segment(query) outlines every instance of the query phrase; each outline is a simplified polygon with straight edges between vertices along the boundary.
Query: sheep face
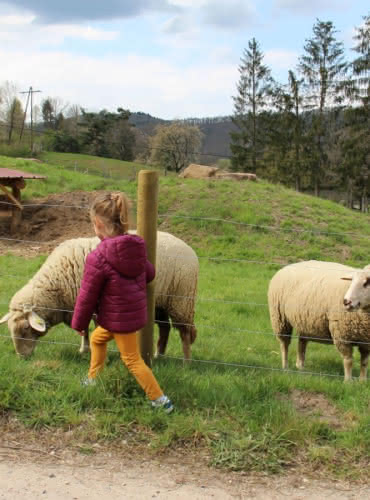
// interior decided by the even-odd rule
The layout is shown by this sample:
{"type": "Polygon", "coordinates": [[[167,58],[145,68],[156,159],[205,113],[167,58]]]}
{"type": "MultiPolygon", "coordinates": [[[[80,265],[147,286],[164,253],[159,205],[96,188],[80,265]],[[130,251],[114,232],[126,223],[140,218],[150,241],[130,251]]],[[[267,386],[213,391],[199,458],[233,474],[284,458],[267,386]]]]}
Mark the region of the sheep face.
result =
{"type": "Polygon", "coordinates": [[[34,312],[29,310],[27,311],[12,311],[8,313],[2,318],[0,319],[0,323],[4,323],[7,321],[9,329],[16,352],[20,357],[25,358],[29,357],[32,353],[40,336],[46,335],[46,325],[43,319],[34,312]]]}
{"type": "Polygon", "coordinates": [[[357,271],[351,276],[346,276],[341,279],[351,280],[351,284],[349,288],[344,297],[343,302],[344,306],[348,311],[352,311],[360,308],[362,309],[366,309],[370,308],[370,270],[368,265],[364,270],[357,271]]]}

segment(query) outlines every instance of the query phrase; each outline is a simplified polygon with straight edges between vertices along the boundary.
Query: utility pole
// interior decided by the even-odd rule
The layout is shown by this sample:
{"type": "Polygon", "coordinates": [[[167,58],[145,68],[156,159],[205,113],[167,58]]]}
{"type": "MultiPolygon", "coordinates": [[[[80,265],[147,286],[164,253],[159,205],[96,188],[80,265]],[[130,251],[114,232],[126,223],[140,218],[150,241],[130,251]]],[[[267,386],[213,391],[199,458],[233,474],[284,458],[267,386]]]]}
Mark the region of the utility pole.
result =
{"type": "Polygon", "coordinates": [[[41,90],[33,90],[32,86],[30,86],[29,90],[20,92],[22,94],[28,94],[27,98],[27,102],[21,131],[20,138],[21,139],[23,132],[26,115],[29,99],[30,101],[30,105],[31,131],[31,153],[33,150],[33,94],[41,92],[41,90]]]}

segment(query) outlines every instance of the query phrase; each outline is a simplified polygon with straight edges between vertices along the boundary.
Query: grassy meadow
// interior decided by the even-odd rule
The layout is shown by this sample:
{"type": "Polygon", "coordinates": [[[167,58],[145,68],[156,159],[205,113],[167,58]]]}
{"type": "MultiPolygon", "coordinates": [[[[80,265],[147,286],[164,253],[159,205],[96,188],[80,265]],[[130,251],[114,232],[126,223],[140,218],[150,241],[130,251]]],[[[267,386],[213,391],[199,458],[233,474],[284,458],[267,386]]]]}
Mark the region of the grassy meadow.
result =
{"type": "MultiPolygon", "coordinates": [[[[351,211],[335,203],[301,194],[263,181],[249,182],[186,180],[171,176],[160,176],[159,228],[183,239],[193,247],[199,256],[200,272],[195,321],[199,335],[193,347],[193,363],[183,366],[181,344],[177,331],[172,331],[166,357],[154,361],[153,369],[161,385],[177,406],[174,414],[167,416],[152,411],[139,388],[128,374],[111,343],[106,367],[96,387],[83,388],[80,382],[87,372],[89,358],[78,353],[79,336],[63,324],[53,328],[39,343],[31,359],[24,361],[16,357],[6,325],[0,325],[0,413],[4,418],[15,417],[27,428],[73,430],[76,439],[92,452],[96,441],[123,439],[130,445],[144,445],[153,453],[164,452],[168,449],[203,450],[211,465],[234,470],[279,472],[289,467],[304,464],[307,469],[335,476],[367,479],[370,453],[370,383],[353,382],[344,384],[342,358],[333,346],[308,343],[305,372],[295,370],[296,340],[292,342],[289,354],[289,371],[281,371],[279,345],[272,332],[268,314],[266,293],[270,277],[285,264],[311,259],[331,260],[361,267],[369,262],[370,215],[351,211]],[[309,411],[300,404],[307,398],[318,403],[309,411]]],[[[135,201],[137,182],[123,173],[120,179],[76,171],[67,164],[69,155],[53,154],[45,165],[1,157],[1,166],[47,174],[48,181],[29,181],[23,197],[30,200],[51,193],[77,190],[122,189],[135,201]]],[[[0,314],[6,313],[9,299],[41,266],[46,256],[27,259],[9,254],[0,256],[0,314]]],[[[359,375],[359,355],[355,351],[354,376],[359,375]]],[[[133,165],[122,162],[121,171],[131,171],[133,165]]]]}
{"type": "Polygon", "coordinates": [[[62,154],[54,152],[42,152],[39,157],[42,161],[52,165],[56,164],[65,169],[69,169],[81,173],[88,173],[101,176],[108,178],[119,179],[135,180],[138,171],[143,168],[143,165],[134,162],[130,162],[81,154],[67,153],[62,154]]]}

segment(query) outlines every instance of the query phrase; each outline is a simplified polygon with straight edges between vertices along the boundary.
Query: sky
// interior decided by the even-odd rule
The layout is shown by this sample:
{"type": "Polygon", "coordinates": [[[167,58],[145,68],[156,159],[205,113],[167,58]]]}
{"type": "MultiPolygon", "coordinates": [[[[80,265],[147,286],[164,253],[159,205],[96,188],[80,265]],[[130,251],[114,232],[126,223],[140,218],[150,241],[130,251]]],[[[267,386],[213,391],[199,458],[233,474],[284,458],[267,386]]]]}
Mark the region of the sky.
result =
{"type": "MultiPolygon", "coordinates": [[[[256,39],[274,78],[282,83],[286,82],[289,69],[295,70],[306,40],[312,37],[314,24],[317,20],[333,22],[338,40],[343,42],[349,60],[353,59],[354,33],[370,10],[368,0],[100,0],[0,0],[0,85],[7,81],[15,83],[20,92],[31,88],[42,91],[34,95],[34,103],[38,104],[47,97],[57,98],[65,105],[78,105],[89,111],[109,110],[114,111],[119,107],[135,112],[140,111],[165,119],[229,115],[233,113],[233,101],[239,76],[238,67],[244,50],[252,38],[256,39]]],[[[20,98],[25,100],[25,94],[20,94],[20,98]]]]}

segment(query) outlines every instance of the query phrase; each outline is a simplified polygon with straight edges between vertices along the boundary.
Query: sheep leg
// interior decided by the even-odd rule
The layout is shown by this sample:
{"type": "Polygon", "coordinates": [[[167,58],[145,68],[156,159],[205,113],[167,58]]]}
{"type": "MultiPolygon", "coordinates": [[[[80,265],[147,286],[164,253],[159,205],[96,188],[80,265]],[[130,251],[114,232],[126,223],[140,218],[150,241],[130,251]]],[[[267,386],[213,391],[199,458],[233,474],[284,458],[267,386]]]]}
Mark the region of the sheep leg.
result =
{"type": "Polygon", "coordinates": [[[191,357],[191,350],[192,336],[191,332],[188,327],[180,326],[178,328],[182,342],[183,352],[185,361],[190,361],[191,357]]]}
{"type": "Polygon", "coordinates": [[[79,351],[82,354],[89,352],[90,349],[89,344],[89,332],[88,332],[83,336],[81,338],[81,343],[79,351]]]}
{"type": "Polygon", "coordinates": [[[287,370],[288,366],[288,351],[291,340],[291,337],[292,329],[287,328],[277,334],[280,344],[281,355],[282,363],[282,368],[287,370]]]}
{"type": "Polygon", "coordinates": [[[344,370],[345,374],[344,379],[345,382],[351,381],[352,377],[352,364],[353,366],[352,356],[350,357],[343,357],[344,370]]]}
{"type": "MultiPolygon", "coordinates": [[[[82,354],[86,353],[90,351],[89,338],[89,329],[87,329],[84,336],[81,337],[81,343],[79,351],[82,354]]],[[[94,326],[95,328],[98,326],[96,314],[94,314],[92,319],[93,319],[94,326]]]]}
{"type": "Polygon", "coordinates": [[[159,338],[157,343],[157,347],[155,355],[155,357],[166,354],[165,353],[165,351],[167,346],[170,330],[170,324],[168,323],[162,323],[158,325],[159,327],[159,338]]]}
{"type": "Polygon", "coordinates": [[[280,344],[281,355],[282,363],[282,367],[283,369],[287,369],[288,367],[288,350],[290,342],[290,338],[289,340],[287,340],[284,338],[279,338],[280,344]]]}
{"type": "Polygon", "coordinates": [[[296,364],[296,368],[300,370],[304,368],[305,357],[307,344],[307,340],[301,337],[299,337],[296,364]]]}
{"type": "Polygon", "coordinates": [[[360,345],[359,344],[359,349],[361,357],[360,364],[360,378],[359,376],[360,381],[366,381],[367,377],[367,370],[370,352],[368,348],[364,346],[360,345]]]}
{"type": "Polygon", "coordinates": [[[280,313],[280,308],[270,307],[270,317],[272,329],[279,341],[281,354],[282,366],[283,370],[288,368],[288,351],[291,340],[291,337],[293,329],[283,314],[280,313]]]}
{"type": "Polygon", "coordinates": [[[164,355],[166,350],[167,345],[171,326],[169,317],[166,311],[160,308],[156,308],[155,313],[155,322],[157,323],[159,330],[159,337],[155,354],[155,358],[161,355],[164,355]]]}
{"type": "Polygon", "coordinates": [[[344,381],[346,382],[351,381],[352,377],[352,368],[353,362],[352,355],[353,347],[351,344],[347,343],[335,342],[335,344],[338,350],[341,354],[343,359],[344,371],[344,381]]]}

